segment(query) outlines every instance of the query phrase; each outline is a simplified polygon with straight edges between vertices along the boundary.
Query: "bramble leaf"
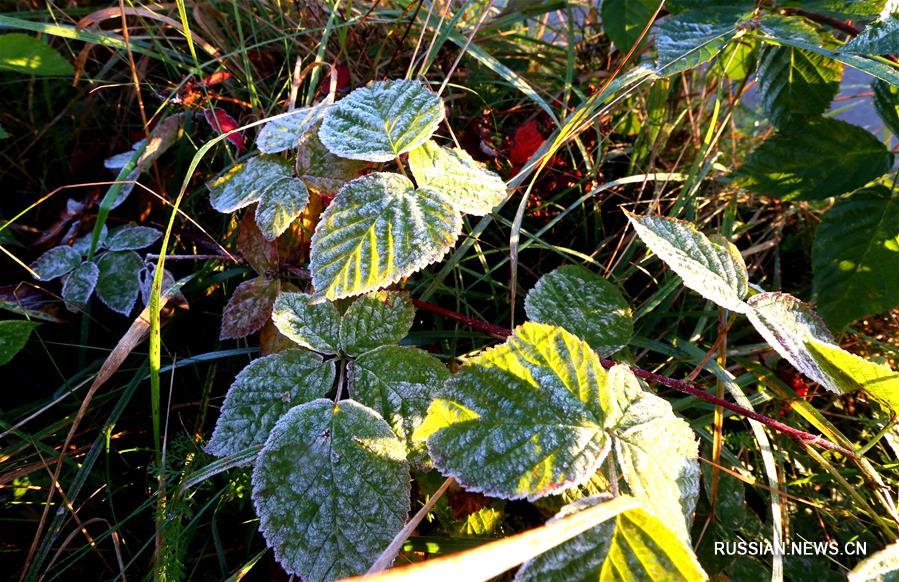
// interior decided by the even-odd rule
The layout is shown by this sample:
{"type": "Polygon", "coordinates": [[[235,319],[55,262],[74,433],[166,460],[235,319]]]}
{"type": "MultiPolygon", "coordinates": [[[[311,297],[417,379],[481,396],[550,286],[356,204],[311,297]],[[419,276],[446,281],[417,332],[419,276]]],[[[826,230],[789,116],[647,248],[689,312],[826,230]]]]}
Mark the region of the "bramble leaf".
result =
{"type": "Polygon", "coordinates": [[[340,315],[335,305],[329,302],[311,304],[312,295],[295,292],[286,292],[280,294],[275,301],[272,316],[272,320],[280,332],[299,345],[326,354],[336,354],[340,346],[340,315]]]}
{"type": "Polygon", "coordinates": [[[104,304],[112,310],[126,316],[130,314],[136,302],[140,292],[140,282],[139,275],[144,266],[142,259],[138,254],[132,251],[105,252],[96,262],[99,269],[99,277],[96,290],[97,295],[104,304]]]}
{"type": "Polygon", "coordinates": [[[874,93],[873,100],[875,108],[883,122],[893,135],[899,135],[899,87],[893,85],[879,79],[875,79],[871,85],[874,93]]]}
{"type": "Polygon", "coordinates": [[[580,266],[566,265],[542,276],[525,298],[525,310],[529,319],[536,322],[557,325],[586,341],[602,357],[613,354],[627,345],[633,334],[632,312],[620,289],[614,284],[580,266]]]}
{"type": "Polygon", "coordinates": [[[751,309],[746,314],[755,328],[771,347],[803,374],[831,391],[839,392],[839,388],[811,355],[805,345],[809,337],[827,343],[834,343],[833,338],[823,321],[809,306],[789,294],[776,292],[763,292],[749,298],[747,302],[751,309]]]}
{"type": "Polygon", "coordinates": [[[64,282],[62,292],[62,296],[68,309],[73,312],[79,312],[87,303],[96,286],[99,276],[99,269],[95,263],[91,262],[84,262],[67,276],[64,282]]]}
{"type": "Polygon", "coordinates": [[[393,80],[389,81],[377,81],[353,91],[329,109],[319,130],[319,136],[322,142],[333,154],[346,158],[376,162],[390,161],[424,143],[434,132],[445,115],[442,99],[421,82],[409,80],[393,80]]]}
{"type": "Polygon", "coordinates": [[[669,75],[695,67],[713,59],[737,34],[737,23],[746,12],[739,9],[724,8],[713,11],[695,11],[667,17],[659,22],[655,27],[655,40],[658,53],[657,69],[660,74],[669,75]]]}
{"type": "Polygon", "coordinates": [[[819,12],[839,17],[864,17],[877,16],[884,8],[887,0],[787,0],[781,4],[788,6],[797,6],[806,10],[811,11],[819,12]]]}
{"type": "Polygon", "coordinates": [[[786,199],[815,200],[853,191],[889,171],[894,158],[892,153],[874,136],[860,127],[839,120],[822,118],[810,120],[804,124],[791,126],[763,142],[748,158],[738,172],[740,184],[753,191],[786,199]]]}
{"type": "Polygon", "coordinates": [[[841,51],[859,54],[890,55],[899,53],[899,14],[893,14],[872,23],[839,49],[841,51]]]}
{"type": "Polygon", "coordinates": [[[322,215],[312,239],[310,267],[316,296],[334,299],[355,295],[385,287],[441,259],[456,241],[462,226],[460,214],[443,194],[427,187],[415,189],[410,181],[401,175],[389,173],[373,173],[347,183],[322,215]]]}
{"type": "MultiPolygon", "coordinates": [[[[621,513],[569,541],[565,542],[525,563],[515,576],[516,582],[545,581],[597,580],[601,582],[624,580],[693,582],[708,579],[690,546],[679,539],[658,520],[639,507],[621,513]]],[[[564,507],[551,521],[555,521],[610,500],[611,496],[598,496],[582,499],[564,507]]]]}
{"type": "Polygon", "coordinates": [[[252,475],[253,499],[260,522],[259,528],[278,561],[289,574],[296,574],[310,582],[338,579],[365,572],[402,527],[410,507],[410,480],[402,444],[376,412],[351,400],[334,403],[324,398],[292,408],[277,422],[257,460],[252,475]]]}
{"type": "Polygon", "coordinates": [[[427,452],[422,441],[413,441],[412,435],[424,420],[433,394],[450,377],[446,366],[435,357],[419,349],[405,346],[383,346],[360,356],[350,364],[351,394],[354,399],[378,412],[388,423],[406,448],[410,463],[421,468],[428,464],[427,452]]]}
{"type": "Polygon", "coordinates": [[[58,52],[47,44],[39,39],[23,33],[14,32],[0,35],[0,71],[9,71],[37,76],[71,76],[74,72],[72,65],[58,52]]]}
{"type": "Polygon", "coordinates": [[[407,296],[403,294],[381,291],[360,296],[352,303],[342,317],[340,325],[340,342],[342,350],[349,355],[357,355],[383,345],[396,344],[406,336],[412,326],[415,310],[407,296]]]}
{"type": "Polygon", "coordinates": [[[38,322],[23,320],[4,320],[0,322],[0,366],[7,363],[20,351],[24,348],[32,332],[39,324],[38,322]]]}
{"type": "Polygon", "coordinates": [[[43,281],[48,281],[67,274],[77,268],[82,263],[81,253],[73,247],[62,245],[50,249],[37,258],[30,267],[39,277],[43,281]]]}
{"type": "Polygon", "coordinates": [[[334,360],[323,361],[321,356],[304,350],[292,349],[255,359],[238,374],[227,393],[212,436],[204,450],[216,456],[227,456],[256,444],[264,443],[276,422],[292,407],[323,397],[331,390],[336,375],[334,360]]]}
{"type": "Polygon", "coordinates": [[[833,329],[840,330],[852,322],[864,316],[883,312],[899,304],[899,193],[893,194],[885,186],[873,186],[853,193],[850,197],[840,199],[824,216],[816,231],[812,259],[815,286],[819,313],[833,329]]]}
{"type": "Polygon", "coordinates": [[[162,232],[153,228],[141,226],[123,226],[110,231],[105,243],[106,247],[111,251],[121,251],[142,249],[151,245],[162,236],[162,232]]]}
{"type": "MultiPolygon", "coordinates": [[[[842,64],[819,54],[788,46],[782,47],[767,47],[762,53],[758,70],[758,86],[759,98],[769,120],[777,127],[784,128],[799,119],[818,116],[824,113],[838,92],[843,71],[842,64]]],[[[814,35],[814,30],[809,26],[810,32],[814,35]]]]}
{"type": "Polygon", "coordinates": [[[259,200],[255,213],[255,220],[265,238],[269,240],[274,240],[286,231],[294,220],[301,215],[309,200],[309,194],[304,182],[297,178],[282,178],[264,190],[259,200]]]}
{"type": "Polygon", "coordinates": [[[258,331],[268,322],[272,315],[273,305],[280,290],[280,281],[276,278],[272,278],[262,275],[241,283],[233,292],[222,314],[222,323],[220,333],[220,339],[224,340],[244,337],[258,331]]]}
{"type": "Polygon", "coordinates": [[[265,274],[276,270],[279,264],[278,245],[265,237],[257,225],[254,212],[248,212],[243,217],[238,227],[237,241],[238,249],[245,260],[258,274],[265,274]]]}
{"type": "Polygon", "coordinates": [[[677,274],[682,278],[686,286],[719,305],[734,312],[745,313],[748,309],[743,300],[748,292],[748,274],[741,254],[733,244],[719,236],[707,237],[688,222],[661,216],[639,216],[628,213],[628,218],[642,241],[677,274]]]}
{"type": "Polygon", "coordinates": [[[619,52],[626,54],[637,41],[641,33],[658,7],[660,0],[603,0],[601,8],[601,19],[604,32],[611,40],[619,52]]]}
{"type": "Polygon", "coordinates": [[[809,337],[806,346],[814,360],[837,384],[842,391],[848,393],[860,390],[884,406],[893,414],[899,413],[899,374],[887,365],[869,361],[832,344],[819,341],[809,337]]]}
{"type": "Polygon", "coordinates": [[[532,500],[584,483],[594,475],[610,450],[610,441],[603,429],[604,416],[598,396],[607,389],[608,378],[595,353],[587,343],[559,327],[529,322],[518,327],[506,342],[471,359],[446,383],[430,406],[426,420],[416,432],[415,439],[426,439],[431,458],[441,473],[454,477],[466,489],[494,497],[532,500]]]}
{"type": "Polygon", "coordinates": [[[323,102],[309,107],[296,109],[289,114],[270,121],[262,127],[256,141],[257,148],[264,154],[273,154],[297,147],[301,139],[325,114],[331,102],[323,102]]]}
{"type": "MultiPolygon", "coordinates": [[[[70,246],[83,256],[87,255],[92,241],[93,233],[89,231],[88,233],[78,238],[70,246]]],[[[100,234],[95,252],[97,252],[106,247],[106,240],[108,236],[108,227],[104,224],[101,228],[100,234]]]]}
{"type": "Polygon", "coordinates": [[[308,187],[320,192],[335,193],[346,183],[358,177],[362,170],[368,166],[368,162],[340,157],[331,153],[321,142],[317,131],[311,131],[303,136],[299,142],[296,162],[297,172],[308,187]]]}
{"type": "Polygon", "coordinates": [[[210,202],[213,208],[222,213],[229,213],[249,205],[259,200],[265,190],[272,184],[280,180],[292,177],[292,169],[290,163],[277,156],[261,155],[235,165],[222,175],[209,182],[207,186],[210,191],[210,202]]]}
{"type": "Polygon", "coordinates": [[[427,186],[444,193],[460,212],[477,216],[486,215],[498,204],[504,200],[507,194],[505,183],[499,175],[486,169],[484,165],[476,161],[464,150],[457,148],[445,148],[436,144],[433,140],[429,140],[409,153],[408,162],[411,170],[419,187],[427,186]]]}

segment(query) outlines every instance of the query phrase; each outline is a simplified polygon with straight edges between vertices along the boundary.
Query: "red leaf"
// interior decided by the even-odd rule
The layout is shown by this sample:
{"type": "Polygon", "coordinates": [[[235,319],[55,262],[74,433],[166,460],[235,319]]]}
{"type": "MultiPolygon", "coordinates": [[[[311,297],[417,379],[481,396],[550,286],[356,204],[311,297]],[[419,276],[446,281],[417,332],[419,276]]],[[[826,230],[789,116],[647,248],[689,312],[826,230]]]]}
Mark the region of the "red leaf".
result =
{"type": "Polygon", "coordinates": [[[244,337],[261,329],[271,319],[273,304],[280,290],[280,282],[277,278],[270,279],[265,276],[260,276],[242,283],[235,289],[223,312],[220,339],[224,340],[244,337]]]}
{"type": "Polygon", "coordinates": [[[238,227],[238,236],[237,241],[238,249],[243,257],[252,268],[259,274],[269,273],[277,269],[279,262],[277,243],[266,239],[257,226],[254,212],[246,212],[243,217],[238,227]]]}
{"type": "MultiPolygon", "coordinates": [[[[225,111],[221,109],[204,109],[204,116],[208,124],[216,131],[221,134],[237,129],[239,125],[236,120],[225,111]]],[[[237,149],[239,153],[245,151],[245,142],[242,133],[234,133],[225,138],[232,143],[237,149]]]]}
{"type": "Polygon", "coordinates": [[[509,160],[512,164],[517,165],[523,164],[540,148],[544,141],[544,137],[540,131],[536,120],[530,120],[517,128],[513,137],[509,160]]]}

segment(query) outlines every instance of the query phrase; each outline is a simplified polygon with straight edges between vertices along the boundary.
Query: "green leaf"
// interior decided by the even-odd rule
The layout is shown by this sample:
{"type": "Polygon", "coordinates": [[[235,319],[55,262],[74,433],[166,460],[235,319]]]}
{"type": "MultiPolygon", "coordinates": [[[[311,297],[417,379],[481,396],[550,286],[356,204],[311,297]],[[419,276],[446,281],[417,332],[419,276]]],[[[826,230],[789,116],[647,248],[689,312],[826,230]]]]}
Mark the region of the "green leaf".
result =
{"type": "Polygon", "coordinates": [[[97,295],[104,304],[112,310],[126,316],[130,314],[136,302],[140,292],[140,281],[139,276],[144,264],[140,256],[132,251],[106,252],[96,261],[99,269],[99,278],[96,289],[97,295]]]}
{"type": "Polygon", "coordinates": [[[806,346],[813,358],[835,381],[843,392],[850,393],[860,390],[895,414],[899,413],[899,374],[886,365],[869,361],[832,344],[809,338],[806,346]]]}
{"type": "Polygon", "coordinates": [[[617,365],[608,371],[611,398],[606,408],[605,428],[612,439],[614,455],[631,495],[638,498],[648,510],[685,543],[690,541],[689,530],[699,491],[700,471],[698,461],[698,446],[696,438],[688,423],[675,415],[670,404],[665,400],[643,389],[631,371],[625,365],[617,365]]]}
{"type": "Polygon", "coordinates": [[[281,178],[264,190],[259,200],[255,215],[255,220],[265,238],[269,240],[274,240],[288,229],[293,221],[302,214],[308,202],[309,194],[304,182],[297,178],[281,178]]]}
{"type": "Polygon", "coordinates": [[[599,395],[607,390],[608,377],[596,354],[587,343],[559,327],[529,322],[518,327],[506,342],[471,359],[446,383],[429,408],[427,418],[414,436],[418,439],[426,438],[432,460],[441,473],[454,477],[465,489],[507,499],[534,499],[582,484],[595,474],[609,451],[610,441],[603,429],[604,414],[600,406],[599,395]]]}
{"type": "Polygon", "coordinates": [[[112,251],[121,251],[142,249],[148,247],[161,237],[162,233],[158,230],[153,228],[141,226],[124,226],[111,230],[105,243],[107,248],[112,251]]]}
{"type": "Polygon", "coordinates": [[[626,53],[633,47],[659,5],[659,0],[603,0],[601,10],[601,19],[604,33],[611,39],[618,51],[626,53]]]}
{"type": "Polygon", "coordinates": [[[359,356],[350,364],[351,394],[354,399],[378,412],[390,425],[397,437],[404,443],[410,463],[418,467],[427,467],[428,455],[423,442],[412,438],[413,433],[423,422],[434,392],[449,378],[447,367],[435,357],[419,349],[405,346],[384,346],[359,356]]]}
{"type": "Polygon", "coordinates": [[[340,350],[340,315],[335,305],[331,302],[311,303],[312,295],[295,292],[283,292],[276,298],[274,305],[272,319],[279,331],[300,346],[327,354],[335,354],[340,350]]]}
{"type": "Polygon", "coordinates": [[[614,284],[580,266],[566,265],[542,276],[525,298],[525,310],[529,319],[536,322],[557,325],[586,341],[602,357],[608,356],[625,347],[633,335],[632,311],[620,289],[614,284]]]}
{"type": "Polygon", "coordinates": [[[864,17],[876,16],[883,10],[887,0],[792,0],[778,3],[787,6],[795,6],[810,11],[823,13],[839,17],[864,17]]]}
{"type": "Polygon", "coordinates": [[[277,156],[260,155],[233,166],[225,173],[209,182],[207,186],[210,192],[210,203],[215,210],[222,213],[230,213],[258,201],[262,195],[271,185],[280,180],[292,177],[292,169],[289,162],[277,156]]]}
{"type": "Polygon", "coordinates": [[[893,14],[871,24],[838,50],[845,52],[860,54],[889,55],[899,53],[899,15],[893,14]]]}
{"type": "Polygon", "coordinates": [[[286,412],[295,406],[323,397],[331,390],[336,374],[334,360],[323,361],[321,356],[304,350],[290,349],[277,354],[259,358],[253,361],[238,374],[227,393],[211,438],[204,450],[219,457],[233,454],[254,445],[264,443],[275,424],[286,412]]]}
{"type": "Polygon", "coordinates": [[[264,154],[275,154],[298,146],[301,139],[311,128],[321,120],[331,103],[324,102],[310,107],[296,109],[289,114],[270,121],[262,127],[256,141],[257,148],[264,154]]]}
{"type": "Polygon", "coordinates": [[[356,299],[343,315],[340,325],[340,344],[343,351],[350,355],[357,355],[384,345],[399,343],[408,333],[412,325],[415,311],[408,297],[404,294],[382,291],[366,294],[356,299]]]}
{"type": "Polygon", "coordinates": [[[742,81],[755,71],[759,43],[753,37],[743,36],[730,42],[723,50],[721,55],[711,66],[710,73],[722,75],[732,81],[742,81]]]}
{"type": "Polygon", "coordinates": [[[50,249],[44,253],[29,266],[39,277],[43,281],[48,281],[67,274],[77,268],[82,263],[81,253],[73,247],[62,245],[50,249]]]}
{"type": "Polygon", "coordinates": [[[899,579],[899,541],[896,541],[858,563],[848,575],[848,582],[884,582],[899,579]]]}
{"type": "Polygon", "coordinates": [[[312,239],[310,268],[316,295],[334,299],[356,295],[388,286],[440,259],[455,243],[462,227],[461,217],[448,198],[428,187],[415,189],[410,181],[401,175],[389,173],[373,173],[347,183],[322,215],[312,239]]]}
{"type": "Polygon", "coordinates": [[[73,312],[78,312],[86,305],[97,284],[99,276],[99,269],[95,263],[91,262],[84,262],[67,276],[64,282],[62,290],[62,296],[68,309],[73,312]]]}
{"type": "Polygon", "coordinates": [[[336,193],[343,185],[359,176],[363,169],[368,166],[368,162],[339,157],[333,154],[322,144],[318,136],[318,131],[311,131],[303,136],[299,142],[296,163],[297,172],[308,187],[320,192],[329,193],[336,193]]]}
{"type": "MultiPolygon", "coordinates": [[[[777,127],[784,128],[799,119],[819,116],[825,112],[838,92],[843,69],[841,64],[819,54],[792,47],[767,47],[762,54],[758,71],[758,91],[760,101],[769,120],[777,127]]],[[[810,31],[814,34],[814,30],[809,27],[810,31]]]]}
{"type": "Polygon", "coordinates": [[[26,320],[4,320],[0,322],[0,366],[8,363],[26,344],[33,329],[37,327],[40,323],[26,320]]]}
{"type": "MultiPolygon", "coordinates": [[[[86,256],[91,245],[93,234],[94,233],[90,232],[76,239],[72,244],[72,248],[76,250],[81,256],[86,256]]],[[[97,252],[105,248],[106,248],[106,241],[109,232],[108,227],[104,224],[101,228],[101,230],[95,250],[97,252]]]]}
{"type": "Polygon", "coordinates": [[[278,561],[289,574],[295,574],[310,582],[338,579],[365,572],[403,526],[410,507],[410,481],[402,444],[376,412],[353,401],[342,401],[336,404],[325,398],[292,408],[278,421],[258,458],[252,475],[253,499],[260,522],[259,528],[278,561]]]}
{"type": "Polygon", "coordinates": [[[737,23],[747,13],[743,10],[723,8],[719,10],[690,12],[666,17],[655,26],[655,40],[658,53],[657,69],[660,74],[671,75],[697,66],[713,59],[737,35],[737,23]]]}
{"type": "Polygon", "coordinates": [[[718,235],[708,237],[699,231],[689,222],[662,216],[639,216],[628,213],[628,218],[641,240],[681,278],[686,286],[722,307],[738,313],[746,313],[747,307],[743,300],[748,292],[748,275],[744,261],[738,249],[730,242],[718,235]]]}
{"type": "Polygon", "coordinates": [[[785,199],[815,200],[843,194],[859,188],[887,172],[893,163],[894,156],[877,138],[862,128],[842,121],[821,118],[810,120],[804,124],[790,126],[789,130],[778,133],[760,145],[738,171],[740,184],[753,191],[785,199]]]}
{"type": "Polygon", "coordinates": [[[770,346],[805,376],[834,392],[839,392],[839,388],[811,355],[805,345],[809,337],[827,343],[833,343],[833,338],[823,321],[809,306],[789,294],[776,292],[763,292],[749,298],[748,303],[751,308],[747,315],[754,327],[770,346]]]}
{"type": "Polygon", "coordinates": [[[55,50],[40,40],[23,33],[9,33],[0,35],[0,70],[21,73],[38,76],[69,76],[74,74],[74,70],[71,64],[55,50]]]}
{"type": "Polygon", "coordinates": [[[820,314],[833,329],[841,330],[847,325],[863,316],[881,313],[899,304],[899,193],[893,194],[885,186],[876,186],[855,192],[850,197],[841,199],[825,214],[816,231],[812,259],[815,286],[820,314]]]}
{"type": "MultiPolygon", "coordinates": [[[[597,580],[601,582],[627,580],[652,581],[677,581],[692,582],[708,579],[691,548],[660,522],[640,507],[623,512],[576,537],[525,563],[515,576],[516,582],[566,582],[576,580],[597,580]]],[[[596,496],[577,501],[563,508],[551,521],[555,521],[610,500],[610,496],[596,496]]]]}
{"type": "Polygon", "coordinates": [[[445,194],[460,212],[477,216],[487,215],[494,207],[505,199],[507,192],[505,184],[501,177],[473,159],[468,153],[459,148],[445,148],[430,140],[409,153],[408,162],[416,181],[420,187],[428,186],[445,194]]]}
{"type": "Polygon", "coordinates": [[[1,126],[0,127],[0,139],[8,139],[10,136],[8,132],[1,126]]]}
{"type": "Polygon", "coordinates": [[[391,161],[401,154],[411,150],[428,140],[445,116],[444,106],[441,98],[421,82],[409,80],[394,80],[390,81],[377,81],[353,91],[328,110],[319,132],[320,141],[334,154],[346,158],[376,162],[391,161]]]}
{"type": "Polygon", "coordinates": [[[241,338],[259,331],[269,320],[272,316],[273,306],[281,287],[279,279],[262,275],[249,280],[242,282],[233,292],[222,314],[222,321],[220,336],[222,340],[241,338]]]}
{"type": "Polygon", "coordinates": [[[889,130],[894,136],[899,136],[899,87],[875,78],[871,85],[874,93],[873,100],[876,109],[881,119],[889,130]]]}

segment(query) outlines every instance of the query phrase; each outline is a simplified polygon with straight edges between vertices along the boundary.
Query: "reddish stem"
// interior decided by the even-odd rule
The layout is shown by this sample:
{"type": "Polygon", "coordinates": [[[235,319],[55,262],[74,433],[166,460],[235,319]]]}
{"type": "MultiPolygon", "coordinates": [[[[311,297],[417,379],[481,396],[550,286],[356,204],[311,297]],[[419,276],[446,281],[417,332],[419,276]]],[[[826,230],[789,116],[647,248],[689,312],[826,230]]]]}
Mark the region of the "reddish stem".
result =
{"type": "MultiPolygon", "coordinates": [[[[645,380],[657,383],[704,400],[747,418],[757,421],[766,426],[802,443],[838,452],[848,457],[858,459],[858,454],[832,442],[819,435],[815,435],[789,426],[781,422],[708,393],[692,383],[653,373],[633,366],[629,366],[634,375],[645,380]]],[[[413,304],[418,308],[458,322],[477,330],[505,339],[512,334],[512,330],[416,299],[412,299],[413,304]]],[[[620,363],[612,360],[601,358],[600,362],[606,369],[620,363]]]]}

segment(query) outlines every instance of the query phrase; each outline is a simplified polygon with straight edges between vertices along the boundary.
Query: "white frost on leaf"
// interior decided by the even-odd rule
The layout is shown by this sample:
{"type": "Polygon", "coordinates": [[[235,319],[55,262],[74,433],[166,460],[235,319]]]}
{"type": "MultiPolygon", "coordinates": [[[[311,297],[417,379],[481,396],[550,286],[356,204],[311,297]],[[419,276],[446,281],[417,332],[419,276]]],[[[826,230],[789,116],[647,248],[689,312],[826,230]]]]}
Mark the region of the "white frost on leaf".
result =
{"type": "Polygon", "coordinates": [[[408,162],[418,186],[429,186],[445,194],[460,212],[477,216],[486,215],[497,205],[504,200],[507,194],[506,185],[500,176],[489,170],[481,163],[476,161],[466,152],[459,148],[445,148],[430,140],[409,153],[408,162]]]}
{"type": "Polygon", "coordinates": [[[281,116],[266,123],[261,130],[255,144],[262,153],[273,154],[297,147],[300,140],[325,114],[330,104],[329,100],[309,107],[296,109],[288,114],[281,116]]]}
{"type": "Polygon", "coordinates": [[[112,310],[126,316],[130,314],[136,302],[140,292],[140,273],[144,267],[144,263],[139,255],[132,251],[106,252],[96,261],[99,269],[99,278],[96,289],[97,295],[104,304],[112,310]]]}
{"type": "Polygon", "coordinates": [[[329,302],[311,304],[312,295],[296,292],[283,292],[275,301],[272,317],[273,322],[279,331],[288,338],[303,347],[325,354],[336,354],[340,349],[340,315],[335,305],[329,302]]]}
{"type": "Polygon", "coordinates": [[[141,226],[122,226],[109,232],[108,236],[105,242],[106,247],[112,251],[138,250],[149,246],[162,236],[162,232],[154,228],[141,226]]]}
{"type": "Polygon", "coordinates": [[[259,528],[277,560],[289,574],[295,574],[308,582],[327,581],[364,573],[402,527],[410,507],[410,482],[404,447],[381,417],[374,411],[349,399],[336,403],[326,399],[319,399],[290,409],[275,425],[257,459],[252,475],[252,498],[260,520],[259,528]]]}
{"type": "MultiPolygon", "coordinates": [[[[72,244],[72,248],[79,252],[83,256],[87,255],[92,241],[93,232],[88,232],[88,233],[76,239],[72,244]]],[[[108,227],[104,224],[101,229],[97,245],[95,252],[105,248],[106,244],[106,240],[109,232],[108,227]]]]}
{"type": "Polygon", "coordinates": [[[333,154],[346,158],[376,162],[387,162],[420,145],[430,138],[445,115],[442,99],[421,82],[408,80],[376,81],[367,86],[356,89],[329,109],[319,130],[319,136],[322,142],[333,154]]]}
{"type": "Polygon", "coordinates": [[[272,241],[285,232],[296,218],[300,216],[305,209],[309,199],[309,193],[303,181],[296,178],[281,178],[264,190],[259,200],[255,215],[256,222],[264,237],[268,240],[272,241]]]}
{"type": "Polygon", "coordinates": [[[322,144],[317,131],[310,131],[301,138],[298,146],[296,162],[297,173],[309,188],[324,193],[336,193],[343,185],[359,176],[363,169],[369,166],[368,162],[340,157],[333,154],[322,144]]]}
{"type": "Polygon", "coordinates": [[[354,300],[342,317],[340,325],[340,337],[341,349],[346,353],[354,356],[384,345],[399,343],[408,333],[412,325],[415,311],[407,295],[395,292],[379,291],[360,296],[354,300]]]}
{"type": "Polygon", "coordinates": [[[95,263],[91,262],[84,262],[67,276],[64,282],[62,290],[62,295],[68,310],[77,313],[86,305],[96,286],[99,276],[99,269],[95,263]]]}
{"type": "Polygon", "coordinates": [[[292,169],[289,162],[275,156],[260,155],[233,166],[222,175],[209,182],[207,186],[210,191],[210,202],[213,208],[222,213],[229,213],[257,202],[265,190],[278,180],[292,177],[292,169]]]}
{"type": "Polygon", "coordinates": [[[442,258],[455,243],[462,229],[462,217],[444,195],[430,188],[415,188],[407,178],[394,173],[373,173],[347,183],[322,215],[312,239],[310,268],[316,297],[335,299],[356,295],[388,286],[442,258]]]}
{"type": "Polygon", "coordinates": [[[77,268],[82,263],[81,253],[73,247],[62,245],[50,249],[37,258],[30,266],[31,270],[35,272],[41,281],[48,281],[67,274],[77,268]]]}

